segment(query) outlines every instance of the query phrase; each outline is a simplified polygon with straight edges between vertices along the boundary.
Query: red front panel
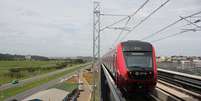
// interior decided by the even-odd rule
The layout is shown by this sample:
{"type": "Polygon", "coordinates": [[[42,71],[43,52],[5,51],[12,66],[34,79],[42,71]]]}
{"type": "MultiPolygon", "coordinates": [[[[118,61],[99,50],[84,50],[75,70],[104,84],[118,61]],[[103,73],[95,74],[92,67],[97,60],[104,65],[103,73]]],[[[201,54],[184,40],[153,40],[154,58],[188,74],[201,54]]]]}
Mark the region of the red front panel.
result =
{"type": "Polygon", "coordinates": [[[117,69],[118,75],[117,79],[117,84],[121,87],[129,88],[130,87],[129,91],[134,91],[139,90],[137,91],[151,90],[155,87],[157,78],[157,69],[156,60],[155,51],[153,47],[152,50],[153,48],[152,52],[153,66],[153,75],[154,73],[153,79],[147,80],[136,80],[129,78],[128,71],[126,65],[125,60],[122,49],[122,45],[120,44],[118,44],[117,49],[117,69]],[[136,87],[145,87],[143,88],[138,88],[136,87]],[[132,88],[133,86],[133,90],[132,88]]]}
{"type": "Polygon", "coordinates": [[[121,86],[120,87],[124,85],[125,85],[126,82],[124,81],[128,79],[128,77],[126,65],[124,57],[122,50],[122,46],[121,43],[117,45],[117,53],[116,58],[117,70],[116,68],[117,73],[116,78],[116,82],[117,86],[121,86]]]}
{"type": "Polygon", "coordinates": [[[152,54],[153,60],[154,72],[154,81],[157,82],[157,68],[156,59],[155,50],[153,46],[152,47],[152,54]]]}
{"type": "Polygon", "coordinates": [[[154,75],[151,77],[154,79],[139,80],[131,78],[130,77],[130,73],[129,75],[128,70],[126,66],[126,63],[123,52],[123,46],[120,42],[120,44],[118,44],[115,50],[111,51],[107,54],[104,57],[104,63],[107,67],[111,73],[114,73],[115,80],[118,87],[124,88],[128,88],[130,91],[134,91],[138,90],[141,91],[153,89],[155,87],[157,78],[157,70],[156,59],[154,47],[152,45],[152,53],[153,67],[153,71],[152,71],[154,75]],[[145,87],[139,89],[138,87],[145,87]],[[112,57],[115,56],[117,57],[112,57]]]}

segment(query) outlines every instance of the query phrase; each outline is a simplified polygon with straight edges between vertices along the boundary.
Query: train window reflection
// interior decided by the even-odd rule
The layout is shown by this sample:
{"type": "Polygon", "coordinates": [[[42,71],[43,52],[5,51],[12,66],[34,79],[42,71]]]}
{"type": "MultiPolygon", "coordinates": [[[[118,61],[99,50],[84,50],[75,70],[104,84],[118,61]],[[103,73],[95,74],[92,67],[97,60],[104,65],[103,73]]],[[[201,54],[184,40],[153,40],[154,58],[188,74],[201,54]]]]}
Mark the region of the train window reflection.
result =
{"type": "Polygon", "coordinates": [[[128,68],[152,68],[152,57],[151,52],[124,52],[126,63],[128,68]]]}

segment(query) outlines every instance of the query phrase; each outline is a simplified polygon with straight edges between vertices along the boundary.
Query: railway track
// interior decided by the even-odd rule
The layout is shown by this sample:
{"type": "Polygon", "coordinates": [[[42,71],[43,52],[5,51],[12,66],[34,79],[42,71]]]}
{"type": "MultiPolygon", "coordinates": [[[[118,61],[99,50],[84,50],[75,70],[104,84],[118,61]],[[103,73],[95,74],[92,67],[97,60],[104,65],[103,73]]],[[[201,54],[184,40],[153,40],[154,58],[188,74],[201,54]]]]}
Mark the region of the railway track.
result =
{"type": "Polygon", "coordinates": [[[152,94],[161,100],[166,101],[201,101],[200,94],[193,92],[190,91],[174,85],[161,80],[158,80],[158,83],[155,90],[152,94]]]}
{"type": "MultiPolygon", "coordinates": [[[[194,101],[194,100],[198,100],[200,101],[201,99],[201,77],[187,74],[183,73],[176,72],[167,70],[159,69],[158,70],[158,79],[159,77],[158,83],[159,83],[175,90],[178,92],[181,92],[185,95],[189,96],[188,98],[192,99],[194,101]]],[[[181,98],[177,97],[178,95],[179,94],[175,94],[171,92],[172,94],[173,95],[178,98],[182,100],[189,100],[187,99],[186,98],[186,97],[181,98]]],[[[166,91],[167,93],[167,90],[166,91]]]]}
{"type": "MultiPolygon", "coordinates": [[[[162,73],[160,69],[158,77],[159,78],[156,86],[154,90],[150,93],[146,95],[145,94],[141,94],[129,96],[122,96],[124,95],[120,92],[119,91],[114,82],[112,78],[106,68],[102,65],[103,72],[101,73],[105,76],[103,84],[104,85],[102,90],[106,93],[106,97],[110,97],[105,99],[110,99],[110,101],[201,101],[201,94],[196,92],[195,93],[195,89],[191,90],[190,88],[195,88],[197,87],[197,90],[201,88],[196,86],[195,85],[200,85],[199,81],[200,82],[199,78],[194,78],[193,76],[191,77],[190,75],[186,76],[187,75],[181,75],[181,73],[169,72],[164,71],[163,69],[162,73]],[[178,86],[178,84],[181,85],[186,85],[185,87],[181,86],[178,86]],[[188,89],[184,88],[188,85],[189,88],[188,89]],[[105,89],[107,85],[107,87],[109,89],[105,89]],[[170,78],[166,79],[164,79],[168,77],[170,78]],[[187,78],[189,79],[184,79],[187,78]],[[107,84],[109,85],[108,87],[107,84]],[[181,81],[183,82],[180,82],[181,81]],[[186,83],[183,83],[184,82],[186,83]],[[109,91],[106,91],[107,90],[109,91]],[[107,96],[108,95],[110,96],[107,96]]],[[[102,101],[106,101],[108,100],[104,100],[102,101]]],[[[103,97],[105,96],[103,95],[102,95],[103,97]]]]}
{"type": "Polygon", "coordinates": [[[139,95],[134,95],[127,98],[126,97],[126,101],[162,101],[160,100],[154,96],[154,95],[150,93],[151,94],[145,95],[141,95],[137,94],[139,95]]]}

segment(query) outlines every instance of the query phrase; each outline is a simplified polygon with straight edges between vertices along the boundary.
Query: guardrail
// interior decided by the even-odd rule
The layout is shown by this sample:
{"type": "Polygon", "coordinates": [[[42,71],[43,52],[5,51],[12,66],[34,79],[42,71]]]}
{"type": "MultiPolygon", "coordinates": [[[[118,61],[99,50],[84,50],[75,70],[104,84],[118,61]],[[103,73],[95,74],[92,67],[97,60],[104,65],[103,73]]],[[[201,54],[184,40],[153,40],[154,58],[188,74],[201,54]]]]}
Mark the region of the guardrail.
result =
{"type": "MultiPolygon", "coordinates": [[[[109,93],[107,92],[111,93],[106,95],[108,95],[113,96],[111,100],[110,98],[110,101],[112,100],[117,101],[126,101],[125,98],[123,98],[122,94],[118,88],[117,88],[113,79],[104,65],[101,65],[101,70],[103,71],[106,81],[108,85],[108,87],[110,91],[106,92],[109,93]]],[[[101,89],[106,90],[106,89],[101,87],[101,89]]]]}
{"type": "Polygon", "coordinates": [[[169,83],[183,88],[187,90],[191,91],[195,93],[201,94],[201,78],[200,76],[196,76],[188,74],[178,72],[161,69],[158,69],[158,78],[161,80],[169,83]]]}

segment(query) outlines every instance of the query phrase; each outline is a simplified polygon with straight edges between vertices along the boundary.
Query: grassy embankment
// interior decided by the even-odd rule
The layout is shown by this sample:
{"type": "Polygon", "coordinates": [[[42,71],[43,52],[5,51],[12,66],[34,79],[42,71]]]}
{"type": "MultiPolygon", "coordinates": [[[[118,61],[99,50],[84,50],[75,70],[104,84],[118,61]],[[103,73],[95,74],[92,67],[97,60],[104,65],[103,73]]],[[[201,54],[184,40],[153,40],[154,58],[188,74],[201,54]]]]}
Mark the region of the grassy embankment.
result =
{"type": "MultiPolygon", "coordinates": [[[[95,101],[99,101],[100,99],[100,93],[99,92],[100,86],[99,81],[100,83],[100,76],[99,72],[96,72],[95,75],[95,83],[96,87],[95,92],[95,101]]],[[[90,85],[93,85],[93,72],[88,72],[90,71],[83,73],[83,76],[90,85]]],[[[91,101],[93,101],[93,98],[94,92],[91,96],[91,101]]]]}
{"type": "Polygon", "coordinates": [[[83,76],[88,83],[88,84],[92,85],[93,83],[93,72],[87,71],[88,72],[84,72],[83,75],[83,76]]]}
{"type": "Polygon", "coordinates": [[[65,71],[61,72],[62,73],[57,74],[44,78],[43,78],[39,80],[34,81],[30,83],[25,84],[22,86],[13,88],[7,89],[3,91],[1,91],[0,101],[1,101],[7,98],[15,95],[19,93],[27,90],[38,86],[46,83],[51,80],[53,80],[68,74],[73,72],[77,70],[77,69],[81,69],[83,67],[79,65],[76,66],[74,66],[65,71]]]}
{"type": "Polygon", "coordinates": [[[78,88],[78,77],[76,76],[72,76],[71,78],[67,80],[52,87],[50,88],[55,88],[63,90],[70,92],[71,92],[77,88],[78,88]]]}
{"type": "Polygon", "coordinates": [[[100,91],[99,93],[100,89],[100,75],[98,71],[97,73],[95,73],[96,82],[95,83],[96,87],[95,92],[95,101],[99,101],[100,99],[100,91]]]}
{"type": "Polygon", "coordinates": [[[0,61],[0,84],[2,84],[10,82],[13,80],[19,79],[17,80],[19,80],[27,78],[38,75],[53,71],[54,71],[59,68],[55,68],[57,67],[66,61],[58,61],[54,60],[46,61],[39,61],[23,60],[19,61],[15,60],[13,61],[0,61]]]}

